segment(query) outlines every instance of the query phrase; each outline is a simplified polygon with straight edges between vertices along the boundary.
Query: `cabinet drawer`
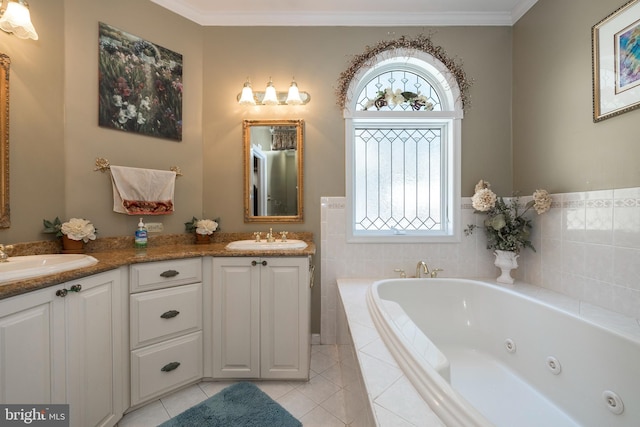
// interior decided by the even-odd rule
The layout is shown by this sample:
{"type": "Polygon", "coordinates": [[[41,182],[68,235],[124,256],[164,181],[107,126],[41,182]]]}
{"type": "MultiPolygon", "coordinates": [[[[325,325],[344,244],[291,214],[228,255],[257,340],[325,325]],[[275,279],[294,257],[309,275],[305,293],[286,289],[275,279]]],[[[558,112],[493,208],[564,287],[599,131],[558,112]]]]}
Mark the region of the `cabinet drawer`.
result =
{"type": "Polygon", "coordinates": [[[134,294],[130,296],[131,348],[134,349],[180,335],[202,329],[202,283],[186,285],[134,294]]]}
{"type": "Polygon", "coordinates": [[[202,331],[136,350],[131,353],[131,406],[136,405],[161,395],[182,385],[199,380],[203,375],[203,356],[202,331]]]}
{"type": "Polygon", "coordinates": [[[131,293],[163,288],[184,284],[200,282],[202,279],[202,265],[201,258],[178,259],[177,260],[143,263],[130,266],[130,287],[131,293]]]}

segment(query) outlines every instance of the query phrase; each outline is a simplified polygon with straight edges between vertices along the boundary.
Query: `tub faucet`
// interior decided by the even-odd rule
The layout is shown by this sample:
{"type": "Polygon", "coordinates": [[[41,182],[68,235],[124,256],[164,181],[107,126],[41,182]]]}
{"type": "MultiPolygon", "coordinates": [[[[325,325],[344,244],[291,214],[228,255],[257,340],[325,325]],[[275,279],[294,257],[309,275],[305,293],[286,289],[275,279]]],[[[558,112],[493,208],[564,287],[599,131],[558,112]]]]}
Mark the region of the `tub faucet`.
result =
{"type": "Polygon", "coordinates": [[[8,251],[14,247],[11,245],[6,245],[0,244],[0,262],[7,262],[8,260],[9,254],[8,256],[8,251]]]}
{"type": "Polygon", "coordinates": [[[415,277],[420,279],[422,271],[428,277],[430,276],[430,272],[428,267],[426,263],[423,261],[419,261],[416,267],[416,272],[415,277]]]}

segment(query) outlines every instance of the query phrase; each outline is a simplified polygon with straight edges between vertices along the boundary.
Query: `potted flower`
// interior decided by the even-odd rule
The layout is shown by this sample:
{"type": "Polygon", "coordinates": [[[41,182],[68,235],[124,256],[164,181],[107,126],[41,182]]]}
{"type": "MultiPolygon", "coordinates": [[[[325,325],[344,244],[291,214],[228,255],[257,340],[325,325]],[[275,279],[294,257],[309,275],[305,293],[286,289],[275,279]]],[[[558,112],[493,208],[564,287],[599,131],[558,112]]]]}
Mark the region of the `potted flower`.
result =
{"type": "MultiPolygon", "coordinates": [[[[482,213],[486,214],[483,226],[487,239],[487,249],[493,249],[496,257],[495,265],[501,269],[502,273],[497,280],[502,283],[514,283],[510,275],[510,270],[517,267],[517,258],[521,250],[526,247],[536,251],[530,240],[530,233],[532,226],[530,218],[524,216],[532,207],[539,215],[548,211],[551,205],[552,199],[547,190],[536,190],[533,194],[533,199],[522,207],[517,196],[505,201],[503,197],[498,197],[490,188],[490,183],[481,179],[475,187],[475,192],[472,198],[472,205],[476,213],[482,213]]],[[[479,226],[469,225],[464,231],[466,235],[470,235],[479,226]]]]}
{"type": "Polygon", "coordinates": [[[43,233],[55,233],[57,237],[61,237],[63,246],[62,253],[84,253],[84,244],[90,241],[96,239],[97,230],[89,220],[78,218],[72,218],[63,224],[57,216],[54,221],[43,220],[44,228],[43,233]]]}
{"type": "Polygon", "coordinates": [[[214,220],[206,219],[201,219],[199,220],[194,216],[191,221],[185,223],[186,232],[195,233],[196,239],[196,244],[205,244],[210,242],[211,235],[217,230],[219,226],[218,219],[214,220]]]}

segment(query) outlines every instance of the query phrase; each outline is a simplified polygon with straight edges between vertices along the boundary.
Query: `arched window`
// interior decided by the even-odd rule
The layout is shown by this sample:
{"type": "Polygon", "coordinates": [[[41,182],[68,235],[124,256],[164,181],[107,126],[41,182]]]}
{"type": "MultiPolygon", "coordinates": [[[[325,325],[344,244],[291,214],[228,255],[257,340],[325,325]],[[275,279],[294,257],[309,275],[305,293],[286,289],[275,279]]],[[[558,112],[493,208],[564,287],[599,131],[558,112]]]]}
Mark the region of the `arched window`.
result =
{"type": "Polygon", "coordinates": [[[349,241],[415,241],[428,242],[460,240],[460,167],[462,104],[459,86],[451,71],[443,63],[428,52],[402,48],[384,51],[367,63],[374,64],[355,71],[347,90],[344,105],[346,140],[347,237],[349,241]]]}

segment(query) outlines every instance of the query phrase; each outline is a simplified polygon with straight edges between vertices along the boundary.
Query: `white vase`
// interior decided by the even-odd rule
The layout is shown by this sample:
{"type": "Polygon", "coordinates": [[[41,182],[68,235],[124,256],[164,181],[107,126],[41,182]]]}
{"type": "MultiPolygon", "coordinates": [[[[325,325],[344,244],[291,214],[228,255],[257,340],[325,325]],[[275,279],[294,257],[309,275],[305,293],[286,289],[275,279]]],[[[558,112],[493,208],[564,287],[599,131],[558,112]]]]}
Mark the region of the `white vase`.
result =
{"type": "Polygon", "coordinates": [[[498,283],[513,284],[514,280],[510,274],[511,270],[518,267],[517,259],[519,256],[516,252],[512,251],[495,250],[494,254],[496,257],[494,264],[501,270],[501,275],[496,279],[498,283]]]}

